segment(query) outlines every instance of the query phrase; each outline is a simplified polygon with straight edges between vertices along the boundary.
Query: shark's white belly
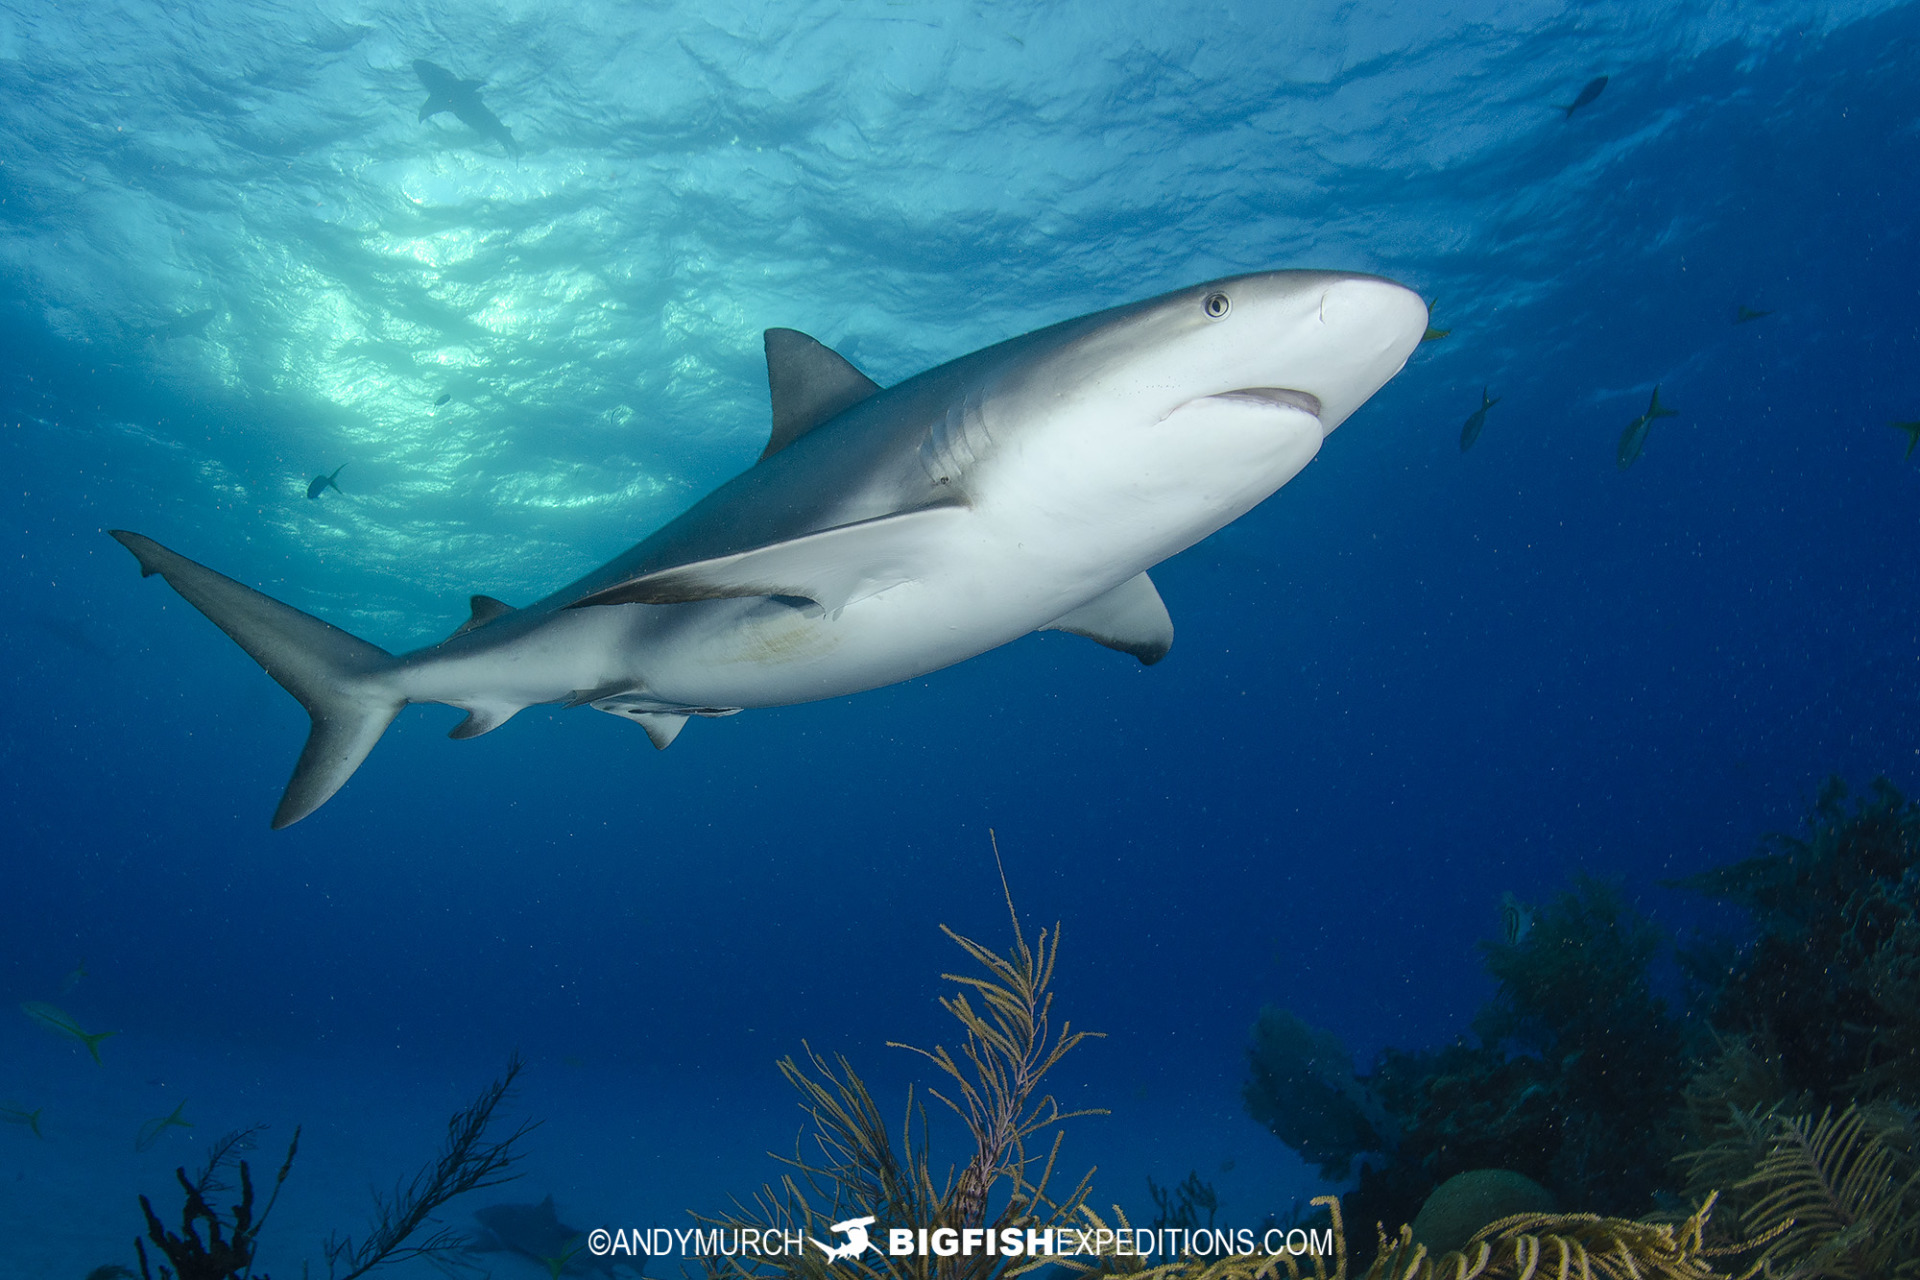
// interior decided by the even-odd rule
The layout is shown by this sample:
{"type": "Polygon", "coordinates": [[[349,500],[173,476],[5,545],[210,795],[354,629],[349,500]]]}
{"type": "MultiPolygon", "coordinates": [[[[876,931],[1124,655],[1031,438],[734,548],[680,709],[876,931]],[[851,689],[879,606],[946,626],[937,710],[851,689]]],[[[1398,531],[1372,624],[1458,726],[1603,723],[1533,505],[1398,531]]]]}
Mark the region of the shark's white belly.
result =
{"type": "Polygon", "coordinates": [[[1080,474],[1039,465],[1002,479],[913,577],[830,611],[757,600],[665,607],[689,612],[648,637],[640,660],[647,692],[663,701],[698,707],[763,707],[842,696],[910,679],[971,658],[1050,624],[1236,519],[1298,473],[1317,452],[1322,436],[1318,420],[1297,409],[1265,403],[1234,402],[1191,407],[1191,435],[1211,432],[1217,447],[1136,475],[1080,474]]]}

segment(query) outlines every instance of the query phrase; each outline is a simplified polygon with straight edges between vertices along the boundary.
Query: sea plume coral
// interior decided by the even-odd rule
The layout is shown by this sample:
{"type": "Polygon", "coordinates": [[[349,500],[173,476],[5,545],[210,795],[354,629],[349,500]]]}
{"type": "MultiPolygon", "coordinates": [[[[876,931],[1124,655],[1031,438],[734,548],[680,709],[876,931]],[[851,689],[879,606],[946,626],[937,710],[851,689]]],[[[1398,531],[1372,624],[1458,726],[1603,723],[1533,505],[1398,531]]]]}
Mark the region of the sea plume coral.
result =
{"type": "MultiPolygon", "coordinates": [[[[940,926],[983,972],[941,975],[962,989],[940,1001],[965,1035],[957,1051],[889,1044],[918,1054],[935,1067],[943,1083],[925,1091],[961,1119],[972,1142],[963,1162],[939,1173],[923,1106],[909,1090],[898,1144],[867,1087],[844,1056],[829,1059],[807,1047],[804,1062],[789,1056],[778,1065],[808,1113],[815,1155],[798,1146],[786,1174],[732,1214],[702,1220],[726,1229],[776,1230],[832,1239],[832,1222],[872,1216],[876,1236],[892,1229],[1029,1228],[1043,1230],[1070,1222],[1085,1199],[1091,1173],[1058,1199],[1047,1191],[1059,1159],[1062,1121],[1099,1111],[1064,1111],[1042,1083],[1066,1054],[1096,1033],[1052,1026],[1052,983],[1059,944],[1059,924],[1028,941],[1002,873],[1002,887],[1013,931],[1013,947],[1003,954],[940,926]],[[1049,1129],[1053,1136],[1043,1156],[1030,1148],[1049,1129]]],[[[903,1280],[979,1280],[1024,1269],[1017,1260],[981,1253],[948,1257],[867,1253],[830,1263],[822,1250],[774,1259],[745,1254],[708,1260],[707,1271],[716,1280],[759,1280],[774,1275],[903,1280]]]]}

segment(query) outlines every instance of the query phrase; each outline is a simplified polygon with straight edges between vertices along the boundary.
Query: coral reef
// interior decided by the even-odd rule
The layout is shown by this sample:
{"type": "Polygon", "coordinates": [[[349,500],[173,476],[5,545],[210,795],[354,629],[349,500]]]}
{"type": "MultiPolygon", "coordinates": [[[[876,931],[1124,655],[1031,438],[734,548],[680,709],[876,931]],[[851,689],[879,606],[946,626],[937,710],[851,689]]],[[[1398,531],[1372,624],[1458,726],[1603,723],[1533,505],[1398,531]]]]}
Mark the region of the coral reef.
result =
{"type": "Polygon", "coordinates": [[[1648,1208],[1677,1149],[1642,1122],[1622,1124],[1622,1117],[1664,1116],[1678,1105],[1685,1076],[1680,1025],[1652,989],[1650,969],[1661,943],[1657,932],[1609,883],[1578,877],[1573,888],[1524,913],[1530,923],[1482,945],[1498,993],[1474,1021],[1474,1038],[1425,1051],[1384,1050],[1369,1075],[1356,1076],[1338,1040],[1274,1009],[1263,1010],[1248,1051],[1250,1075],[1243,1092],[1250,1113],[1332,1178],[1365,1153],[1382,1153],[1362,1166],[1350,1210],[1379,1222],[1410,1220],[1436,1186],[1457,1174],[1492,1168],[1512,1170],[1546,1187],[1558,1202],[1628,1215],[1648,1208]]]}
{"type": "MultiPolygon", "coordinates": [[[[918,1054],[935,1067],[944,1084],[925,1091],[959,1117],[971,1141],[962,1164],[940,1179],[923,1106],[909,1094],[898,1145],[871,1094],[844,1056],[830,1060],[808,1047],[804,1063],[790,1057],[780,1063],[781,1072],[800,1094],[818,1155],[809,1157],[799,1145],[778,1185],[767,1185],[735,1214],[699,1219],[722,1228],[796,1231],[829,1239],[833,1222],[871,1216],[875,1236],[895,1228],[1053,1228],[1074,1221],[1089,1189],[1091,1172],[1062,1196],[1048,1191],[1059,1159],[1063,1121],[1101,1111],[1065,1111],[1040,1087],[1066,1054],[1096,1033],[1051,1027],[1052,981],[1059,943],[1059,925],[1028,941],[1001,875],[1014,942],[1004,955],[940,926],[985,975],[941,975],[963,989],[940,1002],[965,1033],[958,1055],[941,1046],[929,1051],[888,1042],[918,1054]],[[1043,1155],[1033,1144],[1050,1130],[1052,1137],[1043,1155]]],[[[830,1263],[822,1252],[809,1250],[791,1258],[719,1257],[704,1262],[712,1280],[761,1280],[774,1275],[871,1280],[984,1280],[1018,1270],[1017,1261],[989,1254],[893,1257],[880,1250],[830,1263]]]]}
{"type": "MultiPolygon", "coordinates": [[[[503,1140],[490,1137],[495,1110],[508,1095],[523,1065],[515,1054],[503,1075],[449,1121],[447,1144],[440,1157],[389,1197],[376,1194],[374,1220],[360,1244],[335,1235],[324,1244],[329,1280],[355,1280],[378,1266],[413,1258],[443,1262],[465,1239],[444,1227],[416,1239],[438,1209],[457,1196],[512,1179],[511,1166],[520,1158],[515,1146],[535,1125],[525,1121],[503,1140]]],[[[142,1280],[155,1280],[146,1245],[150,1241],[167,1261],[157,1265],[159,1280],[268,1280],[252,1273],[259,1234],[291,1172],[300,1141],[297,1127],[266,1204],[256,1215],[251,1168],[241,1153],[251,1149],[258,1128],[231,1134],[217,1142],[199,1177],[189,1179],[183,1167],[175,1172],[185,1197],[177,1235],[167,1226],[144,1194],[138,1198],[147,1226],[146,1240],[134,1240],[142,1280]],[[213,1207],[211,1200],[232,1190],[225,1180],[230,1169],[237,1177],[241,1194],[224,1215],[213,1207]]]]}
{"type": "MultiPolygon", "coordinates": [[[[1583,878],[1538,908],[1507,900],[1501,939],[1480,944],[1498,993],[1473,1021],[1473,1035],[1433,1050],[1383,1050],[1369,1074],[1355,1074],[1339,1041],[1277,1010],[1263,1010],[1250,1041],[1247,1110],[1332,1178],[1361,1163],[1347,1210],[1362,1221],[1407,1221],[1443,1180],[1476,1168],[1502,1168],[1538,1181],[1559,1203],[1620,1216],[1721,1197],[1721,1232],[1768,1240],[1761,1263],[1775,1275],[1801,1277],[1920,1276],[1920,1198],[1920,1137],[1912,1118],[1920,1100],[1920,808],[1883,779],[1856,801],[1836,779],[1822,787],[1803,836],[1767,836],[1755,857],[1672,884],[1743,908],[1752,920],[1751,938],[1696,941],[1675,952],[1694,989],[1679,1012],[1655,993],[1651,970],[1667,941],[1611,884],[1583,878]]],[[[1389,1247],[1410,1261],[1418,1231],[1389,1247]]]]}
{"type": "Polygon", "coordinates": [[[1751,946],[1728,957],[1724,949],[1698,948],[1682,953],[1701,986],[1714,1027],[1749,1040],[1753,1051],[1774,1063],[1784,1092],[1801,1096],[1808,1110],[1885,1096],[1920,1105],[1920,808],[1883,779],[1875,781],[1867,796],[1849,806],[1847,787],[1834,778],[1821,789],[1806,838],[1772,835],[1756,857],[1675,883],[1741,907],[1754,919],[1755,936],[1751,946]]]}
{"type": "Polygon", "coordinates": [[[1311,1027],[1291,1012],[1269,1006],[1261,1010],[1248,1052],[1250,1074],[1241,1091],[1247,1111],[1308,1162],[1318,1165],[1324,1177],[1345,1178],[1358,1154],[1392,1150],[1397,1133],[1377,1100],[1354,1079],[1351,1054],[1335,1034],[1311,1027]]]}

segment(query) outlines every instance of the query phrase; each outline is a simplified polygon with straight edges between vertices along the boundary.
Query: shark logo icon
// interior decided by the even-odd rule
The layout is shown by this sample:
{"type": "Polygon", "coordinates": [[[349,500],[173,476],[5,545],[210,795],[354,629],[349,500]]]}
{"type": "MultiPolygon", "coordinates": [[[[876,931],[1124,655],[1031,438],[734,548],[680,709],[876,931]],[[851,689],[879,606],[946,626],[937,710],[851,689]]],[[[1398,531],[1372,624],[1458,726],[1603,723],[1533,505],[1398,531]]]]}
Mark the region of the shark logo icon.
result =
{"type": "Polygon", "coordinates": [[[866,1229],[877,1220],[872,1215],[842,1221],[831,1225],[830,1230],[847,1235],[848,1239],[845,1244],[834,1246],[809,1237],[812,1242],[825,1253],[825,1260],[829,1263],[854,1257],[866,1251],[872,1245],[866,1229]]]}

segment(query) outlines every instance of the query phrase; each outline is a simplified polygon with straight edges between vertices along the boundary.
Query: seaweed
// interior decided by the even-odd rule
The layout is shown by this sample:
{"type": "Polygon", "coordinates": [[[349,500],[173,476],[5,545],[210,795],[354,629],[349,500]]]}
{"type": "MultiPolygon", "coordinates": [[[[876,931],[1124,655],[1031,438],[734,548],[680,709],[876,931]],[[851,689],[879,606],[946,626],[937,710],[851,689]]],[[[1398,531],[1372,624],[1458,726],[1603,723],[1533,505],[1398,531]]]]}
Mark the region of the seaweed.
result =
{"type": "MultiPolygon", "coordinates": [[[[925,1091],[962,1121],[971,1143],[963,1164],[939,1175],[925,1111],[909,1088],[898,1146],[871,1093],[844,1055],[830,1060],[806,1045],[804,1062],[788,1056],[778,1069],[800,1095],[818,1155],[806,1154],[804,1129],[792,1157],[776,1157],[790,1170],[729,1215],[695,1219],[727,1229],[794,1232],[831,1237],[834,1222],[871,1217],[875,1235],[892,1229],[1049,1228],[1072,1221],[1089,1191],[1091,1171],[1061,1198],[1049,1192],[1068,1120],[1105,1111],[1063,1111],[1053,1095],[1040,1092],[1045,1078],[1068,1052],[1099,1033],[1052,1027],[1052,981],[1060,939],[1059,924],[1028,942],[1002,871],[1001,883],[1013,931],[1013,947],[1000,954],[942,925],[941,929],[985,974],[942,974],[963,989],[939,1002],[965,1032],[959,1053],[887,1042],[925,1058],[945,1081],[925,1091]],[[1042,1155],[1032,1146],[1048,1130],[1053,1136],[1042,1155]]],[[[984,1280],[1026,1268],[994,1254],[892,1257],[881,1251],[830,1261],[824,1247],[777,1259],[745,1254],[703,1260],[712,1280],[757,1280],[778,1274],[817,1280],[850,1274],[870,1280],[984,1280]]]]}

